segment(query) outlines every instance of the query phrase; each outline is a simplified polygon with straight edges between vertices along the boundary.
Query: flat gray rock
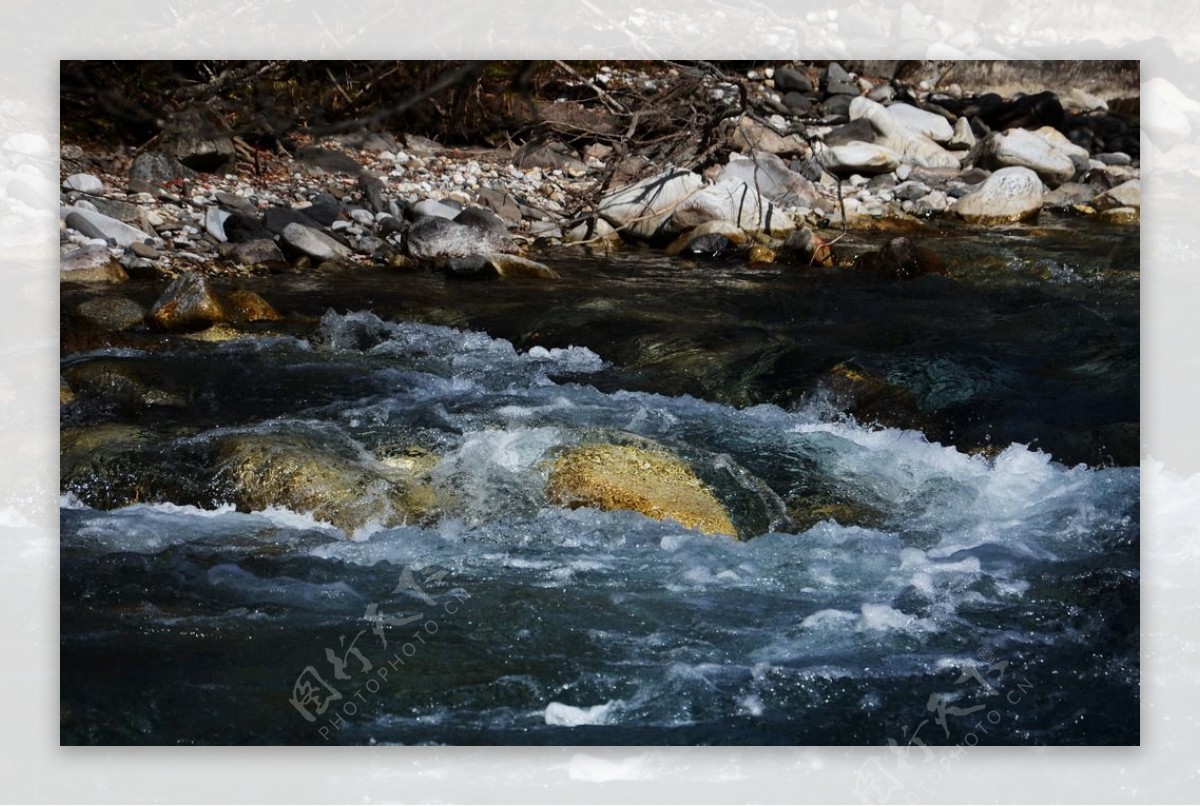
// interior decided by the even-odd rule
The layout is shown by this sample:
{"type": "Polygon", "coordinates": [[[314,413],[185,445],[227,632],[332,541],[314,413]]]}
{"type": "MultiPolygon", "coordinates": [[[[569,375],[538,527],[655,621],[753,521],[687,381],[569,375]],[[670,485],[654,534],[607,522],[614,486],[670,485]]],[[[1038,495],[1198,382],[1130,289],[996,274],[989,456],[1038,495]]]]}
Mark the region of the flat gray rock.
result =
{"type": "Polygon", "coordinates": [[[453,220],[463,211],[451,205],[432,199],[425,199],[418,202],[412,206],[412,212],[417,216],[436,217],[443,218],[449,220],[453,220]]]}
{"type": "Polygon", "coordinates": [[[819,163],[832,173],[844,175],[856,173],[865,175],[891,172],[900,164],[900,157],[894,150],[882,145],[860,142],[852,142],[824,149],[818,156],[819,163]]]}
{"type": "Polygon", "coordinates": [[[296,223],[290,223],[283,228],[282,236],[283,242],[293,249],[317,260],[327,260],[339,257],[347,257],[352,254],[351,250],[336,240],[315,229],[296,223]]]}
{"type": "Polygon", "coordinates": [[[89,174],[83,173],[78,173],[67,177],[63,184],[64,188],[94,195],[103,192],[104,188],[104,184],[99,178],[89,174]]]}
{"type": "Polygon", "coordinates": [[[151,237],[140,229],[95,211],[76,206],[65,209],[65,216],[70,227],[72,219],[78,224],[81,217],[100,235],[93,235],[87,232],[82,233],[91,237],[101,237],[114,242],[120,246],[127,247],[136,242],[144,242],[151,237]]]}

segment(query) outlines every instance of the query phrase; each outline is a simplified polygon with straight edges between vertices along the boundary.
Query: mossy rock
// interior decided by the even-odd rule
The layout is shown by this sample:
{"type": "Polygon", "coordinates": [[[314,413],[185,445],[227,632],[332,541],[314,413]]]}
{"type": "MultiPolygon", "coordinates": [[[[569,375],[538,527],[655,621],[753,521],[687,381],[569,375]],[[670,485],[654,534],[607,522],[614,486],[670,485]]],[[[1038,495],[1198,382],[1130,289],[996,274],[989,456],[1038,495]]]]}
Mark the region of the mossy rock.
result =
{"type": "Polygon", "coordinates": [[[678,458],[665,452],[624,445],[592,444],[571,449],[554,459],[547,486],[547,497],[556,504],[569,507],[592,507],[603,510],[631,510],[657,520],[673,520],[686,527],[710,534],[737,537],[737,532],[725,508],[689,466],[678,458]]]}
{"type": "Polygon", "coordinates": [[[424,520],[436,505],[436,496],[424,485],[409,483],[402,473],[392,472],[364,457],[355,457],[303,436],[267,434],[244,434],[224,440],[219,450],[218,484],[239,509],[250,512],[276,506],[310,514],[316,519],[330,523],[349,535],[369,523],[391,526],[424,520]]]}

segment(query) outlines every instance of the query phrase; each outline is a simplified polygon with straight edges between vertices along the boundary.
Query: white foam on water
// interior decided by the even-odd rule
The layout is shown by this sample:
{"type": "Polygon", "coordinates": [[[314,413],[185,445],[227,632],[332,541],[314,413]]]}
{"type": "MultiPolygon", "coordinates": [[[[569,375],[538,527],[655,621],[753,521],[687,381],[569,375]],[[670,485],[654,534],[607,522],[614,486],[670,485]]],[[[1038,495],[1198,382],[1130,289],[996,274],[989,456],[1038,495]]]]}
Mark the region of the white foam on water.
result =
{"type": "Polygon", "coordinates": [[[80,542],[100,551],[128,551],[140,553],[156,553],[175,545],[202,540],[227,541],[244,545],[246,538],[268,540],[298,532],[320,532],[331,537],[343,537],[342,532],[331,524],[316,519],[310,514],[300,513],[281,507],[271,507],[255,512],[238,512],[233,504],[223,504],[211,509],[165,502],[134,504],[110,510],[92,510],[68,492],[60,501],[61,509],[85,515],[68,542],[80,542]]]}
{"type": "Polygon", "coordinates": [[[60,510],[87,510],[92,509],[87,504],[83,503],[73,491],[67,491],[60,494],[59,499],[59,506],[60,510]]]}
{"type": "Polygon", "coordinates": [[[603,704],[587,707],[578,707],[552,701],[546,708],[544,714],[545,724],[553,726],[572,727],[587,725],[600,725],[607,724],[618,701],[609,701],[603,704]]]}
{"type": "Polygon", "coordinates": [[[739,711],[744,714],[756,717],[762,716],[765,711],[765,707],[760,696],[756,694],[749,694],[739,699],[738,704],[739,711]]]}
{"type": "Polygon", "coordinates": [[[341,530],[329,522],[318,519],[310,512],[298,512],[282,506],[271,506],[249,513],[252,515],[260,517],[281,528],[307,531],[312,530],[341,535],[341,530]]]}
{"type": "Polygon", "coordinates": [[[455,377],[466,377],[485,382],[492,387],[497,380],[521,378],[536,385],[546,384],[546,372],[585,374],[602,370],[605,362],[594,352],[584,347],[548,348],[536,346],[521,354],[508,340],[493,338],[486,333],[411,322],[385,322],[370,312],[354,312],[340,315],[330,311],[322,319],[318,340],[332,350],[344,352],[364,351],[369,355],[391,356],[412,362],[415,368],[455,377]]]}
{"type": "Polygon", "coordinates": [[[571,780],[584,781],[595,783],[603,783],[615,781],[639,781],[653,779],[657,767],[649,762],[649,754],[641,754],[616,760],[578,753],[572,756],[568,764],[568,774],[571,780]]]}
{"type": "Polygon", "coordinates": [[[873,631],[897,631],[909,633],[927,633],[938,632],[940,628],[932,619],[918,618],[898,610],[888,605],[880,604],[862,604],[857,626],[860,630],[873,631]]]}
{"type": "Polygon", "coordinates": [[[14,508],[2,508],[0,511],[0,527],[15,528],[28,528],[37,526],[34,523],[26,518],[24,514],[14,508]]]}
{"type": "Polygon", "coordinates": [[[832,627],[836,628],[841,626],[853,624],[858,621],[858,613],[835,609],[823,609],[804,618],[800,626],[806,629],[824,629],[832,627]]]}

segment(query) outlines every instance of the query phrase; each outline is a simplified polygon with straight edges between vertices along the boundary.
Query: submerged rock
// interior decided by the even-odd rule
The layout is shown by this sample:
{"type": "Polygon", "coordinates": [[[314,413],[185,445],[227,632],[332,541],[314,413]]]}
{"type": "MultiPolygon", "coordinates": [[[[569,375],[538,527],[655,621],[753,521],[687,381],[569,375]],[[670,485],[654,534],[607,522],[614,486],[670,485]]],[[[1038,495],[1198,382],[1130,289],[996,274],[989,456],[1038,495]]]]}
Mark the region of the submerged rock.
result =
{"type": "Polygon", "coordinates": [[[783,244],[785,249],[794,253],[799,260],[809,265],[831,266],[833,262],[832,251],[827,241],[807,228],[803,228],[792,233],[783,244]]]}
{"type": "Polygon", "coordinates": [[[560,275],[548,266],[533,260],[510,254],[493,254],[486,257],[501,278],[529,278],[558,279],[560,275]]]}
{"type": "Polygon", "coordinates": [[[664,251],[671,256],[683,254],[694,257],[718,259],[732,256],[749,242],[749,237],[743,229],[731,221],[710,221],[682,234],[664,251]]]}
{"type": "Polygon", "coordinates": [[[207,480],[183,469],[183,462],[164,454],[161,436],[131,425],[112,423],[80,428],[64,428],[60,435],[60,490],[74,494],[84,504],[97,509],[110,509],[137,503],[166,501],[212,506],[203,496],[207,480]]]}
{"type": "Polygon", "coordinates": [[[268,302],[255,292],[243,289],[237,289],[225,295],[224,299],[233,318],[246,322],[282,321],[284,317],[277,312],[268,302]]]}
{"type": "Polygon", "coordinates": [[[154,372],[143,368],[126,359],[100,358],[75,364],[64,369],[62,375],[78,397],[92,399],[107,405],[134,412],[151,407],[182,407],[187,405],[187,394],[154,372]]]}
{"type": "Polygon", "coordinates": [[[905,280],[928,274],[945,275],[946,271],[943,261],[937,253],[925,247],[915,244],[908,237],[897,237],[888,240],[879,250],[862,254],[854,261],[854,268],[871,272],[878,275],[892,279],[905,280]]]}
{"type": "Polygon", "coordinates": [[[547,496],[556,504],[573,508],[583,506],[606,510],[632,510],[657,520],[672,519],[686,527],[707,533],[737,537],[737,532],[725,508],[687,464],[668,453],[624,445],[594,444],[568,450],[553,462],[547,486],[547,496]]]}
{"type": "Polygon", "coordinates": [[[551,268],[541,263],[514,255],[502,254],[489,254],[455,257],[447,260],[444,267],[447,274],[455,279],[476,280],[503,278],[531,278],[556,279],[560,276],[551,268]]]}
{"type": "Polygon", "coordinates": [[[107,331],[119,331],[128,329],[140,324],[144,321],[146,310],[140,305],[129,298],[105,296],[87,300],[75,308],[75,315],[89,325],[107,331]]]}
{"type": "Polygon", "coordinates": [[[147,314],[147,322],[159,330],[171,332],[203,329],[213,324],[229,322],[230,316],[227,307],[203,275],[191,271],[180,275],[173,281],[147,314]]]}
{"type": "Polygon", "coordinates": [[[1092,205],[1098,210],[1104,211],[1120,207],[1135,208],[1140,208],[1140,180],[1130,180],[1110,189],[1092,199],[1092,205]]]}

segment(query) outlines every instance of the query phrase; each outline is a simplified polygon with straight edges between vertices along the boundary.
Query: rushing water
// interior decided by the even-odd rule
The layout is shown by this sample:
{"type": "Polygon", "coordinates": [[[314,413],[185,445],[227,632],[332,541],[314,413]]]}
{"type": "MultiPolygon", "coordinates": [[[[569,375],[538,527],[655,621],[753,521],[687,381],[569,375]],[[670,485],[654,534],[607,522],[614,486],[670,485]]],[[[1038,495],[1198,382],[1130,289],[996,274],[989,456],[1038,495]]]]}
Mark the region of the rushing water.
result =
{"type": "Polygon", "coordinates": [[[166,350],[113,349],[65,357],[64,367],[104,362],[135,369],[185,403],[143,408],[82,402],[67,411],[65,426],[136,422],[169,483],[153,502],[100,511],[84,504],[95,491],[74,478],[62,506],[62,736],[65,743],[588,743],[909,744],[1137,743],[1138,739],[1138,470],[1113,459],[1112,440],[1137,419],[1137,266],[1129,235],[1013,232],[1002,236],[949,235],[940,243],[952,275],[896,285],[836,271],[781,267],[763,270],[642,258],[560,262],[560,283],[456,284],[435,276],[382,274],[262,281],[261,292],[296,319],[321,317],[304,332],[218,344],[172,342],[166,350]],[[308,514],[277,508],[238,513],[204,478],[216,443],[243,433],[288,435],[368,463],[400,449],[431,457],[430,483],[452,502],[436,520],[391,528],[368,522],[348,535],[308,514]],[[743,541],[708,536],[628,512],[554,508],[545,497],[546,459],[561,447],[597,440],[658,442],[688,460],[730,512],[743,541]],[[845,360],[910,393],[912,428],[882,427],[847,418],[814,378],[845,360]]]}

